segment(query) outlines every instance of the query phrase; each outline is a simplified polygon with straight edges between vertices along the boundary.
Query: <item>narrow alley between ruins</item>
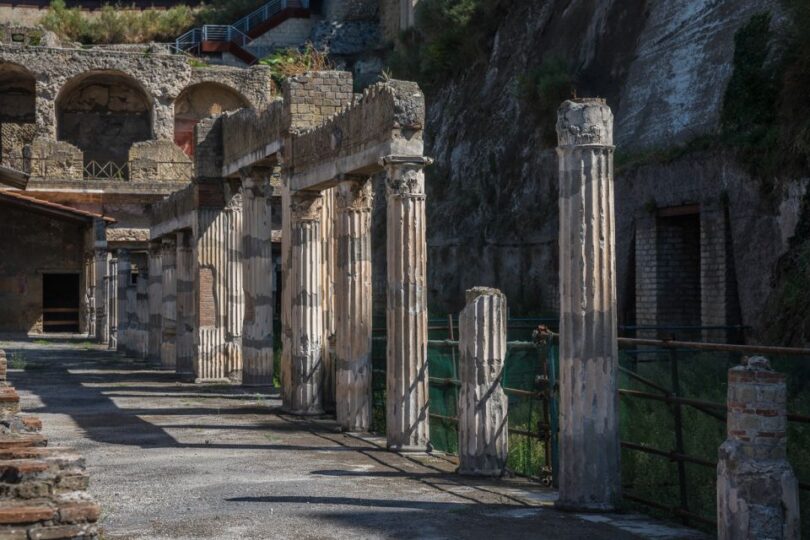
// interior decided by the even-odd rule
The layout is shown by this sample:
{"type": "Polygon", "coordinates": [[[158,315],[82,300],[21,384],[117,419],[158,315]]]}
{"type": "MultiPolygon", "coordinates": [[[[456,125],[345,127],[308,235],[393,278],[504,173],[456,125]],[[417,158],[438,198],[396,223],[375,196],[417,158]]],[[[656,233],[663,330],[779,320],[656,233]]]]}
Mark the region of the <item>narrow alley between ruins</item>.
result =
{"type": "Polygon", "coordinates": [[[21,395],[23,409],[40,417],[51,447],[69,446],[84,455],[91,478],[90,492],[104,508],[100,522],[105,538],[234,538],[484,538],[531,537],[564,538],[689,538],[693,533],[657,523],[637,515],[577,516],[547,508],[556,494],[524,479],[492,481],[462,478],[452,473],[457,463],[443,454],[402,455],[386,451],[383,437],[340,434],[335,421],[324,417],[304,420],[281,413],[278,392],[269,388],[256,393],[231,385],[193,385],[178,382],[176,375],[146,361],[129,359],[87,341],[63,339],[0,343],[14,361],[9,367],[9,379],[21,395]]]}

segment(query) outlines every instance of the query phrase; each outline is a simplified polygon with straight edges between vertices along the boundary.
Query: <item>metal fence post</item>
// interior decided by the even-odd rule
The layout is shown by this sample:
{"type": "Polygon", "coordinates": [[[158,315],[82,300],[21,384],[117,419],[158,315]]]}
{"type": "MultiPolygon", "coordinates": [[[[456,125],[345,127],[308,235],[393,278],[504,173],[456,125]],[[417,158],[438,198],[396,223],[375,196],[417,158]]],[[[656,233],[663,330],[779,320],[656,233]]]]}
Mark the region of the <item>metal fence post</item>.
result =
{"type": "MultiPolygon", "coordinates": [[[[688,511],[688,500],[685,462],[680,457],[685,454],[683,435],[682,410],[680,402],[674,402],[672,405],[675,427],[675,451],[680,455],[677,461],[680,504],[682,510],[688,511]]],[[[679,378],[678,353],[677,349],[672,348],[670,352],[670,363],[672,383],[672,392],[674,397],[680,397],[681,392],[680,389],[679,378]]],[[[688,525],[689,521],[685,515],[682,519],[684,523],[688,525]]]]}

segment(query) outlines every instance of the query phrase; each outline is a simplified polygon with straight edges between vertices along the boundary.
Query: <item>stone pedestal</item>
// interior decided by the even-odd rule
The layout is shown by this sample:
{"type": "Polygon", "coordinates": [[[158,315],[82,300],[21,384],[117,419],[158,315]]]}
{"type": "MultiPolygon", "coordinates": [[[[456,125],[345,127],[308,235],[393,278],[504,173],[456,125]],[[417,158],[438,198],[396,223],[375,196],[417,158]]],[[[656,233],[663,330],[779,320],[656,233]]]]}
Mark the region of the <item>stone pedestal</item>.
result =
{"type": "Polygon", "coordinates": [[[273,278],[271,201],[272,191],[270,180],[272,169],[249,169],[242,174],[243,198],[243,251],[244,319],[242,344],[243,364],[242,386],[269,386],[273,384],[273,307],[274,301],[273,278]]]}
{"type": "Polygon", "coordinates": [[[557,123],[559,168],[560,354],[559,405],[560,409],[559,444],[560,467],[558,507],[578,511],[610,511],[615,509],[621,498],[620,453],[617,386],[618,364],[615,268],[615,227],[613,181],[613,117],[609,107],[600,99],[565,101],[559,110],[557,123]]]}
{"type": "Polygon", "coordinates": [[[430,160],[388,156],[382,162],[386,169],[387,217],[387,351],[387,447],[399,451],[427,451],[429,444],[427,342],[427,306],[424,167],[430,160]]]}
{"type": "Polygon", "coordinates": [[[176,372],[185,380],[194,380],[193,362],[194,356],[194,341],[196,329],[196,321],[194,297],[195,293],[193,235],[190,230],[177,232],[176,239],[177,244],[176,261],[176,372]]]}
{"type": "Polygon", "coordinates": [[[288,280],[291,301],[290,320],[291,331],[289,368],[285,370],[282,392],[283,408],[290,413],[305,415],[323,413],[322,398],[323,365],[321,361],[322,347],[323,319],[321,297],[321,238],[322,196],[316,192],[298,192],[291,195],[290,214],[291,237],[290,242],[291,265],[288,280]]]}
{"type": "Polygon", "coordinates": [[[336,414],[338,423],[344,431],[368,431],[371,426],[372,400],[372,289],[371,234],[372,187],[370,180],[365,177],[343,181],[336,189],[336,212],[337,262],[335,303],[336,323],[336,340],[335,353],[336,371],[336,414]]]}
{"type": "Polygon", "coordinates": [[[177,292],[176,258],[177,254],[176,239],[171,237],[162,238],[161,251],[161,257],[162,269],[161,273],[162,285],[162,305],[161,328],[162,338],[160,356],[163,369],[176,370],[176,350],[177,312],[176,308],[177,292]]]}
{"type": "Polygon", "coordinates": [[[151,242],[149,249],[149,255],[148,263],[149,275],[148,282],[149,312],[148,335],[148,343],[149,359],[156,362],[160,361],[160,357],[162,338],[162,305],[163,301],[162,280],[161,246],[159,242],[151,242]]]}
{"type": "Polygon", "coordinates": [[[727,440],[720,446],[717,473],[717,504],[718,536],[719,540],[747,540],[762,539],[799,540],[800,534],[799,496],[797,479],[786,457],[787,433],[785,375],[773,371],[765,357],[745,358],[742,365],[730,369],[728,375],[728,399],[727,440]]]}
{"type": "Polygon", "coordinates": [[[483,287],[478,287],[467,291],[466,306],[461,313],[459,323],[460,373],[461,385],[459,399],[459,473],[470,475],[501,476],[505,470],[508,454],[508,399],[502,388],[501,379],[506,353],[507,305],[506,298],[500,290],[483,287]]]}

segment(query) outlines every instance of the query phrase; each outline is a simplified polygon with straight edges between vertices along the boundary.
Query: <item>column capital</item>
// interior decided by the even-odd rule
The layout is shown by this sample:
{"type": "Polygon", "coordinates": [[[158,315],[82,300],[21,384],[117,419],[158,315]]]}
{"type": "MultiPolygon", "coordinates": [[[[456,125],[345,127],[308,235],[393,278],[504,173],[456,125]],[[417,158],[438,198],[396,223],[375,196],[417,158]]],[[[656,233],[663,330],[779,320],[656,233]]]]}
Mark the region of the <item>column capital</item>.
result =
{"type": "Polygon", "coordinates": [[[337,212],[362,211],[370,211],[373,203],[373,196],[372,183],[368,177],[358,176],[346,176],[341,179],[342,181],[337,187],[335,195],[336,206],[337,212]]]}
{"type": "Polygon", "coordinates": [[[387,171],[386,186],[386,194],[390,196],[405,198],[425,198],[423,168],[433,163],[431,158],[416,156],[386,156],[380,160],[380,164],[386,167],[387,171]]]}
{"type": "Polygon", "coordinates": [[[409,156],[393,155],[387,155],[379,159],[379,164],[385,167],[398,166],[402,166],[423,168],[432,164],[434,159],[424,156],[417,156],[413,155],[409,156]]]}
{"type": "Polygon", "coordinates": [[[176,242],[176,238],[169,235],[160,238],[160,240],[162,249],[166,250],[167,249],[174,249],[176,242]]]}
{"type": "Polygon", "coordinates": [[[310,221],[320,221],[321,217],[323,202],[323,198],[321,192],[307,191],[299,191],[292,194],[290,205],[290,214],[293,222],[310,221]]]}
{"type": "Polygon", "coordinates": [[[613,148],[613,113],[603,98],[587,98],[566,101],[559,107],[556,127],[558,138],[558,149],[577,147],[600,147],[613,148]]]}

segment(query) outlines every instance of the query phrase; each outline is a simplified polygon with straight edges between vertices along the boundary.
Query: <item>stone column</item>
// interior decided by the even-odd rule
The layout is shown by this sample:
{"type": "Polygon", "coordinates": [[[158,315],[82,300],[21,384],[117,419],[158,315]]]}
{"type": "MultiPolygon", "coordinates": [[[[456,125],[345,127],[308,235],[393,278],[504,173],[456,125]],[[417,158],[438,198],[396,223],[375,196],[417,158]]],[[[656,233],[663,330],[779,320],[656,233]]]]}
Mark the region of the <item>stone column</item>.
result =
{"type": "Polygon", "coordinates": [[[292,360],[292,294],[291,290],[292,256],[292,245],[291,241],[292,229],[291,218],[292,200],[290,190],[285,179],[281,188],[282,229],[281,246],[281,265],[282,269],[281,298],[281,330],[282,352],[280,366],[280,378],[282,395],[290,386],[292,378],[291,374],[292,360]]]}
{"type": "Polygon", "coordinates": [[[273,340],[273,307],[274,300],[273,279],[274,273],[272,253],[272,217],[271,206],[272,188],[270,184],[271,169],[254,168],[242,172],[243,204],[243,246],[242,244],[244,298],[243,351],[243,386],[271,386],[273,382],[274,357],[273,340]]]}
{"type": "Polygon", "coordinates": [[[615,227],[613,181],[613,117],[610,109],[601,98],[565,101],[558,111],[559,205],[560,316],[559,445],[560,466],[558,508],[585,511],[606,511],[615,509],[621,497],[617,383],[618,363],[615,267],[615,227]]]}
{"type": "Polygon", "coordinates": [[[500,290],[484,287],[477,287],[466,291],[466,306],[460,315],[459,326],[460,370],[461,385],[459,399],[459,474],[499,476],[505,471],[508,454],[508,400],[502,388],[501,379],[506,353],[507,304],[505,295],[500,290]]]}
{"type": "Polygon", "coordinates": [[[717,473],[717,504],[718,536],[719,540],[742,540],[769,539],[796,540],[800,539],[799,491],[796,477],[786,455],[787,438],[786,393],[785,376],[772,370],[767,359],[760,357],[745,358],[743,364],[730,369],[728,373],[728,395],[727,440],[720,446],[717,473]]]}
{"type": "Polygon", "coordinates": [[[129,323],[129,313],[130,309],[128,292],[131,269],[130,252],[126,249],[117,249],[117,287],[118,291],[117,298],[117,350],[128,353],[130,348],[129,323]]]}
{"type": "Polygon", "coordinates": [[[386,169],[387,217],[387,400],[386,406],[387,426],[387,447],[397,451],[427,451],[429,442],[427,340],[426,258],[424,168],[430,160],[389,156],[381,160],[386,169]]]}
{"type": "Polygon", "coordinates": [[[176,243],[177,247],[176,256],[176,370],[183,380],[194,380],[194,342],[196,330],[196,317],[194,307],[194,298],[195,294],[193,236],[189,229],[176,233],[176,243]]]}
{"type": "Polygon", "coordinates": [[[242,262],[243,210],[243,198],[241,193],[233,196],[225,210],[228,220],[228,228],[225,247],[226,263],[225,269],[226,273],[227,308],[226,327],[226,348],[229,367],[228,371],[236,381],[241,380],[243,367],[242,350],[242,334],[244,315],[244,299],[242,262]]]}
{"type": "Polygon", "coordinates": [[[291,291],[291,346],[290,365],[286,375],[290,378],[284,381],[282,392],[284,409],[294,414],[319,414],[323,413],[322,400],[322,378],[323,366],[321,361],[323,322],[321,298],[321,226],[322,198],[319,192],[297,192],[292,195],[290,211],[291,227],[291,266],[288,280],[291,291]]]}
{"type": "Polygon", "coordinates": [[[162,368],[170,370],[176,369],[176,349],[177,315],[176,305],[177,293],[176,257],[177,253],[176,244],[176,239],[172,237],[164,237],[161,244],[162,281],[162,338],[160,355],[162,368]]]}
{"type": "Polygon", "coordinates": [[[368,431],[371,426],[372,402],[372,286],[371,237],[372,183],[367,177],[344,180],[336,189],[336,213],[337,263],[335,305],[336,323],[336,345],[335,349],[336,375],[336,414],[338,423],[344,431],[368,431]]]}
{"type": "Polygon", "coordinates": [[[149,276],[148,280],[149,314],[149,322],[148,326],[149,330],[148,343],[149,359],[156,362],[160,361],[160,357],[162,338],[162,306],[163,302],[162,287],[162,277],[161,246],[160,242],[151,242],[149,248],[148,262],[149,276]]]}
{"type": "Polygon", "coordinates": [[[109,260],[109,266],[106,279],[107,297],[108,303],[107,308],[109,329],[108,332],[109,338],[107,347],[111,350],[117,350],[118,338],[118,263],[117,259],[114,258],[109,260]]]}
{"type": "Polygon", "coordinates": [[[93,257],[94,262],[95,292],[94,297],[96,322],[95,326],[96,332],[96,339],[103,343],[109,343],[109,327],[107,319],[108,290],[107,283],[108,259],[108,253],[106,249],[95,249],[93,257]]]}
{"type": "Polygon", "coordinates": [[[321,273],[321,298],[324,330],[323,331],[322,348],[323,380],[322,384],[324,409],[331,411],[335,409],[335,394],[336,390],[335,375],[335,361],[331,347],[334,343],[336,326],[335,301],[336,246],[335,231],[335,189],[331,188],[322,192],[321,241],[322,254],[321,259],[322,268],[321,273]]]}

